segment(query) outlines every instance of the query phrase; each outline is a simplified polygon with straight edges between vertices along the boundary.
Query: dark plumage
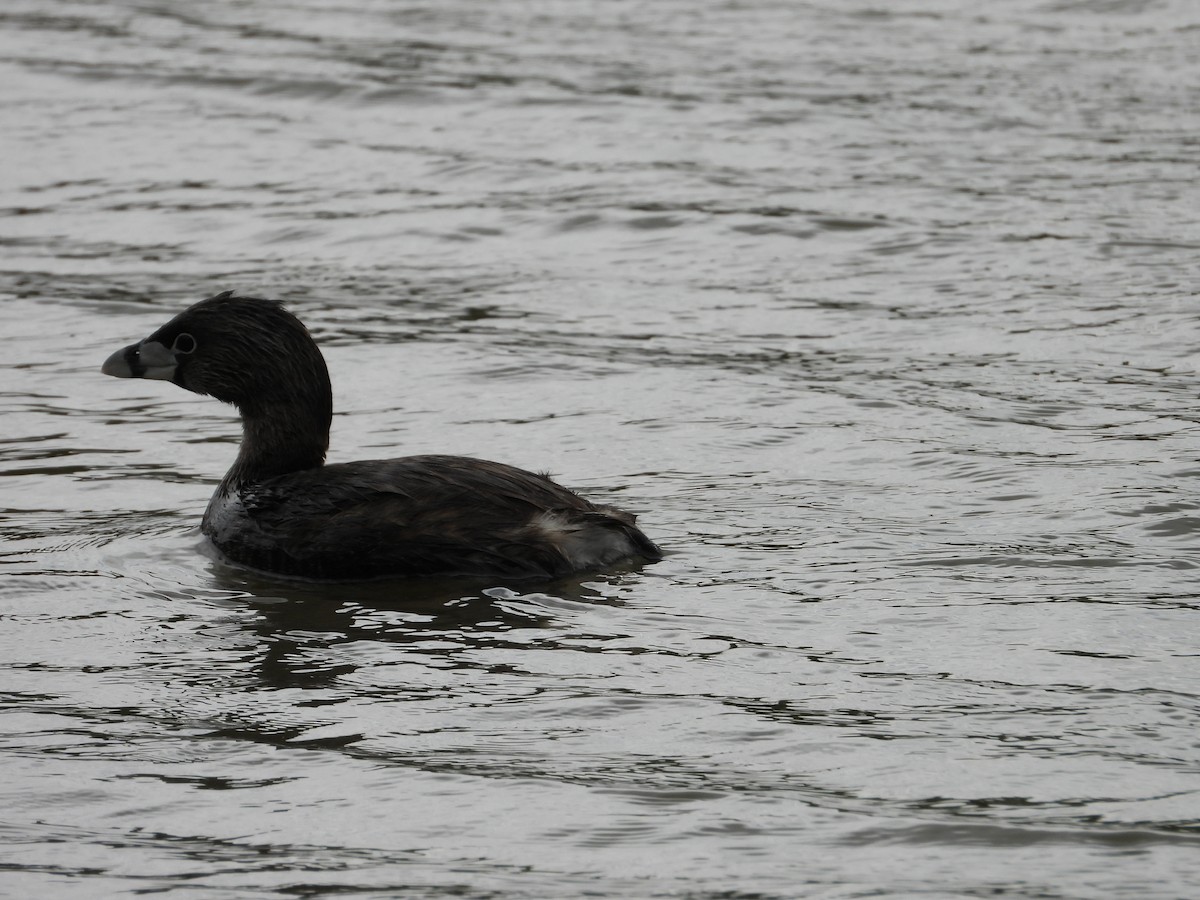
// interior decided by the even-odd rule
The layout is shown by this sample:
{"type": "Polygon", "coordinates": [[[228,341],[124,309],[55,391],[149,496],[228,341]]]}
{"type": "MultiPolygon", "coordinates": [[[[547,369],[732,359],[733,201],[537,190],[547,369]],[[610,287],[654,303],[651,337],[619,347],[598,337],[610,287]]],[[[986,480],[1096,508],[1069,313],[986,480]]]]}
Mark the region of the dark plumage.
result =
{"type": "Polygon", "coordinates": [[[302,323],[276,302],[223,293],[191,306],[144,340],[114,353],[103,365],[105,375],[167,379],[197,394],[210,395],[239,407],[243,422],[243,439],[237,459],[212,496],[200,528],[228,558],[259,569],[314,578],[356,579],[383,576],[471,575],[542,579],[605,566],[630,558],[659,559],[661,551],[634,525],[634,516],[611,507],[597,506],[543,476],[498,463],[455,456],[431,455],[324,465],[332,412],[331,392],[325,360],[302,323]]]}

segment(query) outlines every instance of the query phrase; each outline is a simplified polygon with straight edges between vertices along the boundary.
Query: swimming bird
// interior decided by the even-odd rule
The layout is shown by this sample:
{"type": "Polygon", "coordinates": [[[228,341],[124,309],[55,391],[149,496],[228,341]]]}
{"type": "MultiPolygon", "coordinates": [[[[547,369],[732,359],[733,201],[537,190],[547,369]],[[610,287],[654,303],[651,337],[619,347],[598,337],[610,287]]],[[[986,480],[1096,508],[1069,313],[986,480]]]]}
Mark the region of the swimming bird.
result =
{"type": "Polygon", "coordinates": [[[496,462],[450,455],[423,455],[325,465],[332,413],[331,387],[325,359],[304,325],[277,301],[224,292],[189,307],[146,338],[113,353],[102,365],[104,375],[165,380],[238,407],[244,432],[237,458],[214,492],[202,520],[201,530],[229,560],[268,572],[319,579],[355,580],[385,576],[469,575],[514,578],[552,578],[632,560],[661,559],[660,549],[637,527],[631,513],[590,502],[545,476],[496,462]]]}

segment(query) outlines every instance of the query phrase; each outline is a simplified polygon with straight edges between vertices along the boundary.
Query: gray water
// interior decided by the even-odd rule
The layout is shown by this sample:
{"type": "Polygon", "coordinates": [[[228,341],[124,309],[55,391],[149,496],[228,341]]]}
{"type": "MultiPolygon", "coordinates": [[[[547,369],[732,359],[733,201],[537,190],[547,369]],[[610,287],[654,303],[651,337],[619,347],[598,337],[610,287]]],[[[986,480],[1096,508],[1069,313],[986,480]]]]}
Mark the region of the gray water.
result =
{"type": "Polygon", "coordinates": [[[0,15],[0,314],[3,345],[0,580],[0,893],[7,897],[324,898],[1185,898],[1200,891],[1198,318],[1200,7],[1185,0],[738,2],[113,2],[6,0],[0,15]],[[661,563],[545,585],[387,582],[329,586],[272,580],[215,559],[195,526],[240,436],[233,410],[168,385],[101,378],[100,361],[194,301],[227,288],[281,298],[309,324],[329,359],[336,395],[332,461],[436,451],[471,454],[550,472],[593,499],[630,508],[670,555],[661,563]]]}

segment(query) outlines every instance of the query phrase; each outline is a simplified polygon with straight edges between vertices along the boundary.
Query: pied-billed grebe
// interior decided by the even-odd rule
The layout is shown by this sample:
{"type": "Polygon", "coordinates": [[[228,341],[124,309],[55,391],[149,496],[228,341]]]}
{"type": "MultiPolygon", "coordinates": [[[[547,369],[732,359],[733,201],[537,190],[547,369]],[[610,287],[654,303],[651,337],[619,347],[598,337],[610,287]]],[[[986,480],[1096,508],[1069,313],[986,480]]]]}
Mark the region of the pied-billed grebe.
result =
{"type": "Polygon", "coordinates": [[[101,367],[104,375],[161,379],[237,406],[243,419],[243,438],[237,460],[214,492],[200,528],[225,555],[238,563],[273,572],[316,578],[353,579],[386,576],[472,575],[520,578],[549,578],[602,567],[627,559],[659,560],[661,551],[635,526],[633,514],[593,504],[545,477],[495,462],[441,454],[324,465],[332,413],[331,389],[325,360],[303,324],[277,302],[224,293],[193,305],[145,339],[114,353],[101,367]]]}

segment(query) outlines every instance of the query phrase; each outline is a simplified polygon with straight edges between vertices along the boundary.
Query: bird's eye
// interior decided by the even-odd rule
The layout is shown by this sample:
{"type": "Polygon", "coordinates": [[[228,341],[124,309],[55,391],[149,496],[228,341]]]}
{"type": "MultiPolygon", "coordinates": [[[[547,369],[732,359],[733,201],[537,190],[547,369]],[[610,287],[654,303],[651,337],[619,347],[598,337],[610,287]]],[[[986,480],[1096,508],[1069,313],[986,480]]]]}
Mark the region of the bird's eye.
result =
{"type": "Polygon", "coordinates": [[[187,333],[182,333],[177,336],[172,345],[172,349],[175,353],[185,355],[194,352],[197,346],[197,343],[193,336],[187,333]]]}

